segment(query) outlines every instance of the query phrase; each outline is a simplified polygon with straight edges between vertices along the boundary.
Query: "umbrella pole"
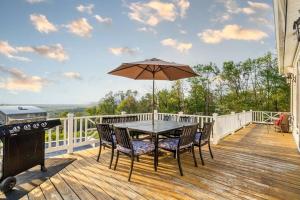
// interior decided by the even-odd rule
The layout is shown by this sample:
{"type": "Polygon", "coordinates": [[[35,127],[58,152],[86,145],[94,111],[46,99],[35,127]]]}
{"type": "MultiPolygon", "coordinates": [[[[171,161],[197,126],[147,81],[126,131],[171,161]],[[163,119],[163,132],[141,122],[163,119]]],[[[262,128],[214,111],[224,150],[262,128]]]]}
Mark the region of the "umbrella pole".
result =
{"type": "Polygon", "coordinates": [[[153,86],[152,99],[152,125],[154,125],[154,103],[155,105],[154,101],[155,97],[154,99],[154,88],[155,90],[154,86],[155,88],[154,84],[155,80],[154,82],[154,72],[153,74],[153,86]]]}

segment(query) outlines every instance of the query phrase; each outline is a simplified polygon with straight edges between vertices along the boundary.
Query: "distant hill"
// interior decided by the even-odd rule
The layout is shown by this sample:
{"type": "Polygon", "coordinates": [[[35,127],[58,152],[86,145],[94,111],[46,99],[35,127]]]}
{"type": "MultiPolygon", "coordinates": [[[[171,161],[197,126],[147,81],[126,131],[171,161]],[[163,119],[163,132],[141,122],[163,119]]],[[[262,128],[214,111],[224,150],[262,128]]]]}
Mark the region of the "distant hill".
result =
{"type": "MultiPolygon", "coordinates": [[[[55,117],[60,117],[66,113],[76,113],[76,115],[85,115],[85,109],[91,105],[75,104],[21,104],[24,106],[35,106],[39,107],[43,109],[48,113],[48,117],[52,118],[55,117]]],[[[17,106],[15,105],[20,106],[20,104],[0,104],[0,106],[6,106],[8,105],[17,106]]]]}

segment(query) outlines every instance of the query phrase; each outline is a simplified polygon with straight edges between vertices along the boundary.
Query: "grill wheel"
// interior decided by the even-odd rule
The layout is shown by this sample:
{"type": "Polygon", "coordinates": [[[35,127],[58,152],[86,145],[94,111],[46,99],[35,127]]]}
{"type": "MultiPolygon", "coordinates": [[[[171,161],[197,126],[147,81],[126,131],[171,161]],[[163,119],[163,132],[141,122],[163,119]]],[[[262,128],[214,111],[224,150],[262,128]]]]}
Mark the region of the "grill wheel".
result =
{"type": "Polygon", "coordinates": [[[16,184],[16,178],[11,176],[6,178],[0,183],[0,190],[4,192],[5,193],[6,193],[12,190],[13,188],[16,184]]]}

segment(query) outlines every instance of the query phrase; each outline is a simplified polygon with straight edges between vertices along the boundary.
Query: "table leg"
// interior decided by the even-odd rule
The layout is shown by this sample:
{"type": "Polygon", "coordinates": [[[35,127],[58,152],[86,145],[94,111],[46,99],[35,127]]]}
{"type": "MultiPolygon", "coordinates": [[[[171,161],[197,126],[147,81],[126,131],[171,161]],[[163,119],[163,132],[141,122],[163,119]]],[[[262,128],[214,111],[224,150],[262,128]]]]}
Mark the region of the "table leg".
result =
{"type": "Polygon", "coordinates": [[[155,153],[154,157],[155,161],[155,171],[157,171],[158,161],[158,134],[156,134],[155,137],[155,153]]]}

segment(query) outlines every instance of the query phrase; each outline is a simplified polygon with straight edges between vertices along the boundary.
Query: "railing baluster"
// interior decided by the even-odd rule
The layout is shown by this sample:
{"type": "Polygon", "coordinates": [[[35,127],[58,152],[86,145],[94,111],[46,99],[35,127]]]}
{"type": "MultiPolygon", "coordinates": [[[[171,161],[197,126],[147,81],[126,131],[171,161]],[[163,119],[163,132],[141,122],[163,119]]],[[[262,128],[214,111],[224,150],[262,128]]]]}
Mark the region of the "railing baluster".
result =
{"type": "Polygon", "coordinates": [[[88,120],[89,119],[85,118],[85,128],[84,126],[85,134],[85,141],[87,141],[88,125],[88,120]]]}
{"type": "Polygon", "coordinates": [[[59,126],[58,126],[54,129],[56,129],[56,147],[59,146],[59,141],[60,143],[59,137],[60,133],[59,135],[59,126]]]}
{"type": "Polygon", "coordinates": [[[49,144],[48,145],[50,149],[52,146],[52,129],[49,129],[48,134],[49,144]]]}
{"type": "Polygon", "coordinates": [[[68,120],[64,119],[63,124],[64,124],[63,131],[63,145],[66,146],[67,144],[66,145],[67,140],[66,142],[67,136],[67,121],[68,120]]]}
{"type": "Polygon", "coordinates": [[[81,117],[80,120],[80,141],[81,143],[83,139],[82,136],[82,132],[83,128],[82,130],[83,126],[83,122],[81,117]]]}

